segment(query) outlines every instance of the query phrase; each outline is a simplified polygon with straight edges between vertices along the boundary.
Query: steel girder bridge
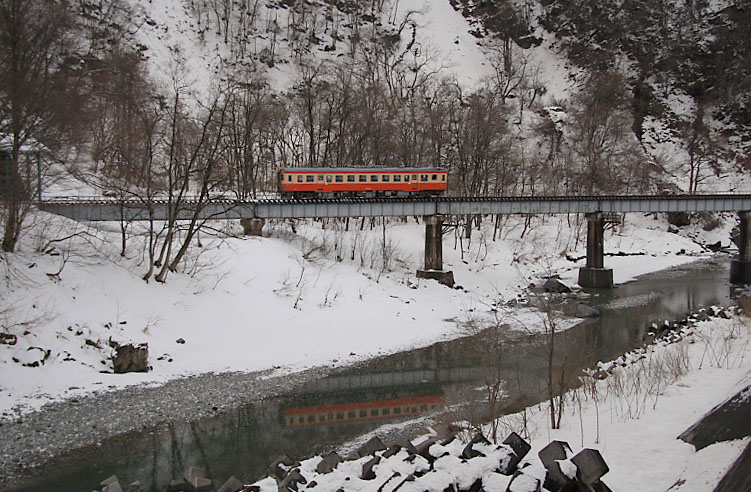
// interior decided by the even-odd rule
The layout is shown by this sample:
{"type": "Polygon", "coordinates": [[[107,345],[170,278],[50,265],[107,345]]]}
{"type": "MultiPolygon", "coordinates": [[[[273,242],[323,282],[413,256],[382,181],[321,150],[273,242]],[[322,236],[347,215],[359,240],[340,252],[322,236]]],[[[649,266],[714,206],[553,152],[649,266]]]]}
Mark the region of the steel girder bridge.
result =
{"type": "Polygon", "coordinates": [[[425,267],[417,275],[453,284],[453,275],[443,271],[441,234],[443,216],[508,214],[586,214],[588,225],[586,266],[580,269],[579,283],[582,287],[605,288],[612,286],[612,269],[604,268],[603,226],[605,214],[635,212],[736,212],[740,215],[741,231],[739,246],[739,257],[731,264],[731,283],[751,283],[751,194],[718,194],[680,195],[578,196],[454,197],[445,197],[425,199],[405,198],[374,199],[238,200],[219,199],[204,201],[183,200],[177,204],[168,200],[121,200],[106,198],[60,198],[38,202],[38,207],[42,210],[80,221],[121,221],[168,220],[172,215],[176,220],[201,219],[215,220],[240,219],[247,234],[260,235],[265,219],[424,216],[426,226],[425,267]]]}

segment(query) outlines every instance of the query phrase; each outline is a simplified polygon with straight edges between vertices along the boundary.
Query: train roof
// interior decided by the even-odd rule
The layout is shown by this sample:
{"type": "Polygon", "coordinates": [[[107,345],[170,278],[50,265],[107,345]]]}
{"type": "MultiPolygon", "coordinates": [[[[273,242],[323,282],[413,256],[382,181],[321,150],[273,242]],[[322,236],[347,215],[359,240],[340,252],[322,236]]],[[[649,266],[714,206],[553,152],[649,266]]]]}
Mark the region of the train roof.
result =
{"type": "Polygon", "coordinates": [[[288,167],[280,169],[281,172],[329,172],[352,173],[375,172],[408,173],[431,172],[447,172],[447,168],[429,167],[421,167],[417,168],[403,167],[288,167]]]}

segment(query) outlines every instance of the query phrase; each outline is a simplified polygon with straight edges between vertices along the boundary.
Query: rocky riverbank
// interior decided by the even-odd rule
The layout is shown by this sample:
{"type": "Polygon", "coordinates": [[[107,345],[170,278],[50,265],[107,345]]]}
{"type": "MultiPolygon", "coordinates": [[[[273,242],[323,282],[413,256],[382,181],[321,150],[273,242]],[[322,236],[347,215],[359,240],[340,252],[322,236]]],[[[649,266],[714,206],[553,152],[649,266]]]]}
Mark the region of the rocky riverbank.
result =
{"type": "Polygon", "coordinates": [[[169,421],[189,421],[217,414],[232,408],[288,393],[301,384],[329,375],[334,370],[327,367],[319,367],[298,373],[272,376],[271,372],[206,374],[174,380],[159,386],[138,385],[115,391],[97,393],[84,397],[72,398],[47,404],[38,411],[24,415],[16,420],[0,422],[0,485],[12,487],[53,457],[74,449],[95,444],[117,435],[149,428],[169,421]]]}

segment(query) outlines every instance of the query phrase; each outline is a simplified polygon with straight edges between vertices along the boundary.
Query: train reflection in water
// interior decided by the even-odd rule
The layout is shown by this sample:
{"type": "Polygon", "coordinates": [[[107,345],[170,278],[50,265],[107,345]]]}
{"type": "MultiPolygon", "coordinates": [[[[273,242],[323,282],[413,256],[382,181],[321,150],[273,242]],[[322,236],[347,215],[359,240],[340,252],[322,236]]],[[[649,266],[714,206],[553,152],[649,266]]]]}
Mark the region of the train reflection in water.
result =
{"type": "Polygon", "coordinates": [[[374,420],[413,417],[429,412],[434,412],[443,406],[444,399],[442,395],[428,395],[430,396],[407,397],[391,399],[344,403],[325,404],[284,410],[284,426],[290,428],[374,420]]]}

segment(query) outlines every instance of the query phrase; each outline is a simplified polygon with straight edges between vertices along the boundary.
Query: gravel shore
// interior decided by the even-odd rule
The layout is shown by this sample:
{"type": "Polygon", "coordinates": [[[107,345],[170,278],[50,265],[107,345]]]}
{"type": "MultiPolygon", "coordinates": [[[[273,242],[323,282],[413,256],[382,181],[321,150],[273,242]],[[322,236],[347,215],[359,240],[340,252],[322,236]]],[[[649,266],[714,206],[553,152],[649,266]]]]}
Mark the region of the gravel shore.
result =
{"type": "Polygon", "coordinates": [[[54,457],[77,448],[98,443],[108,438],[129,432],[141,430],[172,421],[190,421],[223,412],[229,409],[291,392],[299,385],[329,375],[335,369],[320,367],[297,373],[271,376],[271,372],[206,374],[174,380],[159,386],[138,385],[110,392],[95,393],[85,397],[72,398],[44,405],[39,411],[23,415],[19,420],[0,423],[0,485],[12,487],[13,482],[34,473],[35,469],[54,457]],[[187,400],[191,401],[190,405],[183,404],[187,400]]]}

